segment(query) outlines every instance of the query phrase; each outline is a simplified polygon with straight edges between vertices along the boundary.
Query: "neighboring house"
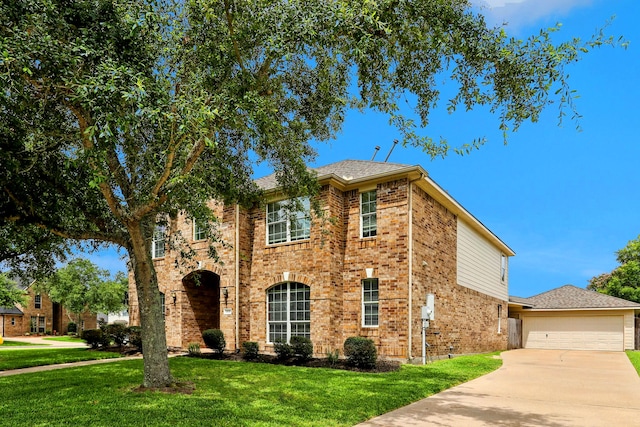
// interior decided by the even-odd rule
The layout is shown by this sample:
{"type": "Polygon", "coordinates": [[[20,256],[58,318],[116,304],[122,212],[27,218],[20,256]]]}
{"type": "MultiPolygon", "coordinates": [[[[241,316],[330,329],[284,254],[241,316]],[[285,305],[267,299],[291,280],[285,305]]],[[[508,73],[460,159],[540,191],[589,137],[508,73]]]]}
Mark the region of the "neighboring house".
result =
{"type": "MultiPolygon", "coordinates": [[[[168,346],[185,348],[192,342],[202,342],[202,330],[218,327],[224,332],[228,350],[238,349],[245,340],[258,342],[262,351],[272,351],[274,341],[297,335],[309,337],[318,355],[342,348],[346,337],[363,336],[373,339],[380,354],[388,357],[410,359],[421,356],[421,307],[425,305],[427,294],[435,295],[435,316],[427,331],[429,354],[470,353],[507,349],[508,259],[514,252],[430,178],[422,167],[379,162],[346,160],[315,169],[321,187],[319,200],[329,221],[312,220],[309,211],[286,214],[287,202],[279,192],[273,175],[256,181],[265,191],[267,204],[247,209],[211,202],[211,206],[220,220],[220,236],[229,245],[219,246],[220,264],[208,257],[207,245],[199,226],[181,215],[166,230],[158,229],[152,244],[152,252],[163,302],[168,346]],[[178,232],[191,241],[197,253],[195,269],[189,270],[177,267],[178,252],[165,244],[168,234],[178,232]]],[[[131,279],[129,289],[131,324],[140,324],[135,285],[131,279]]]]}
{"type": "MultiPolygon", "coordinates": [[[[8,307],[0,308],[0,315],[2,315],[3,327],[3,335],[8,337],[25,335],[30,334],[66,334],[68,331],[68,324],[71,322],[68,311],[59,304],[51,301],[48,295],[36,292],[34,285],[35,281],[27,286],[22,286],[28,295],[27,302],[25,306],[18,304],[14,307],[8,307]]],[[[93,329],[97,327],[97,316],[89,313],[82,313],[78,330],[93,329]]],[[[75,313],[70,316],[76,321],[75,313]]]]}
{"type": "Polygon", "coordinates": [[[636,316],[640,313],[640,304],[600,293],[579,288],[572,285],[566,285],[529,298],[511,297],[509,303],[509,317],[522,320],[521,346],[525,348],[581,350],[597,350],[618,351],[634,349],[636,316]]]}
{"type": "Polygon", "coordinates": [[[105,324],[113,324],[117,323],[127,325],[129,324],[129,314],[128,310],[124,310],[119,312],[113,313],[98,313],[97,318],[98,322],[101,322],[105,324]]]}

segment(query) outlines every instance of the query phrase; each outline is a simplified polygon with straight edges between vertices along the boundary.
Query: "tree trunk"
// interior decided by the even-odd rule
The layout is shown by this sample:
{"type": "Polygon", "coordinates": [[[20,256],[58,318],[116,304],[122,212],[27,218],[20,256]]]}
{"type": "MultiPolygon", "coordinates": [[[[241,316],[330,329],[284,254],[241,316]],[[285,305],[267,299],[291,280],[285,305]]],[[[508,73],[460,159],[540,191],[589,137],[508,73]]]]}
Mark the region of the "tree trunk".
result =
{"type": "Polygon", "coordinates": [[[129,252],[135,279],[140,317],[142,345],[143,350],[144,376],[143,387],[163,387],[170,386],[173,382],[169,367],[164,318],[162,311],[160,294],[155,271],[151,257],[150,249],[142,229],[142,225],[138,223],[136,227],[129,228],[132,247],[129,252]]]}

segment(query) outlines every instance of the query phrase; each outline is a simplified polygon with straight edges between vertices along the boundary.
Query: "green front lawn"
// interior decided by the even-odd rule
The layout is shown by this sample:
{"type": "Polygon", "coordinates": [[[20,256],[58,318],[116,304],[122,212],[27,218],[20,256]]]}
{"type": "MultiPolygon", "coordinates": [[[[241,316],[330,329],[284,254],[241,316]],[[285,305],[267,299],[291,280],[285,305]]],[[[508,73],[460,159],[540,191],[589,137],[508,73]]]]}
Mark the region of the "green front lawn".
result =
{"type": "Polygon", "coordinates": [[[63,342],[71,342],[84,343],[85,341],[80,338],[73,336],[60,336],[56,337],[50,337],[42,338],[45,340],[63,342]]]}
{"type": "Polygon", "coordinates": [[[80,348],[72,348],[58,349],[45,348],[41,349],[32,349],[0,350],[0,371],[46,365],[110,358],[122,356],[118,353],[92,351],[88,349],[80,348]]]}
{"type": "Polygon", "coordinates": [[[30,342],[25,342],[8,340],[4,340],[3,344],[0,347],[1,348],[5,346],[23,346],[42,345],[46,345],[44,344],[34,344],[30,342]]]}
{"type": "Polygon", "coordinates": [[[317,368],[309,368],[179,357],[170,359],[173,375],[182,381],[192,382],[195,386],[193,394],[140,393],[133,391],[142,381],[142,360],[133,360],[0,378],[0,409],[2,425],[56,426],[60,425],[133,426],[350,426],[497,369],[503,363],[490,355],[475,355],[439,361],[425,366],[404,366],[397,372],[374,374],[317,368]],[[24,408],[38,408],[36,416],[24,408]]]}
{"type": "Polygon", "coordinates": [[[626,353],[629,359],[635,368],[639,375],[640,375],[640,351],[637,351],[627,350],[626,353]]]}

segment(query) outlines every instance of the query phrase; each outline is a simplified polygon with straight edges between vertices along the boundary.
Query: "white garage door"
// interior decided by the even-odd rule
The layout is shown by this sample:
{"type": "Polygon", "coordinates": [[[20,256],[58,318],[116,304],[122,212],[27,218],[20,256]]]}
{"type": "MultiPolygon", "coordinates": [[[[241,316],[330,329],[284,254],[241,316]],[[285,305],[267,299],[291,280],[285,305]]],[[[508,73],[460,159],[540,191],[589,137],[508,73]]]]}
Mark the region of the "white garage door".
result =
{"type": "Polygon", "coordinates": [[[524,317],[523,322],[523,348],[544,349],[597,350],[622,351],[624,344],[624,337],[623,316],[598,316],[584,317],[578,316],[568,317],[524,317]]]}

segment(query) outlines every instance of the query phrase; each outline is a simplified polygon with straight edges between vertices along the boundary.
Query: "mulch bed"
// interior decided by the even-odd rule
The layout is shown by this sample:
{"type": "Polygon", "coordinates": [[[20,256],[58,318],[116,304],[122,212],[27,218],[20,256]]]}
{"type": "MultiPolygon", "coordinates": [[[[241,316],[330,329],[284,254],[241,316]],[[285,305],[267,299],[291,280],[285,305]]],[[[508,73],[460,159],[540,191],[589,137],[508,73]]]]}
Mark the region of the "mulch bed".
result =
{"type": "MultiPolygon", "coordinates": [[[[266,354],[260,354],[256,360],[252,360],[251,362],[272,364],[288,366],[295,366],[315,368],[323,368],[347,370],[357,372],[380,373],[398,371],[401,365],[399,361],[383,359],[378,359],[375,368],[371,369],[363,369],[352,366],[348,364],[346,359],[340,359],[332,363],[326,358],[312,358],[307,360],[303,360],[293,357],[285,359],[281,359],[274,355],[266,354]]],[[[186,357],[193,357],[216,360],[224,360],[242,362],[246,361],[239,352],[225,352],[221,354],[209,352],[205,352],[198,355],[190,354],[186,357]]],[[[142,355],[136,347],[126,346],[121,347],[115,346],[99,348],[103,351],[118,352],[125,356],[131,356],[142,355]]],[[[175,354],[184,354],[184,351],[176,349],[170,349],[168,353],[175,354]]]]}

